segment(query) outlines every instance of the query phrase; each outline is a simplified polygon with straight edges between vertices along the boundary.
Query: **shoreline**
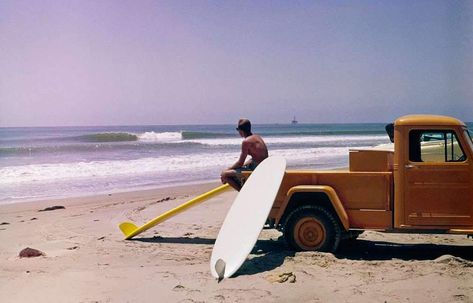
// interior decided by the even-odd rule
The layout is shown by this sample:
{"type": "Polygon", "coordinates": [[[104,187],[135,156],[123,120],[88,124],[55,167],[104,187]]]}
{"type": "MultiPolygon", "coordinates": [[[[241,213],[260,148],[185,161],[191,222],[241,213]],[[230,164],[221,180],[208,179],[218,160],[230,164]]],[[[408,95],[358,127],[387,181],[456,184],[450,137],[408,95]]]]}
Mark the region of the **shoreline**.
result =
{"type": "Polygon", "coordinates": [[[0,204],[0,213],[14,209],[23,211],[27,209],[38,208],[48,205],[55,205],[60,204],[72,206],[77,206],[98,203],[102,201],[105,203],[112,201],[124,201],[138,198],[141,200],[151,200],[156,196],[165,196],[167,191],[169,197],[175,194],[187,194],[198,193],[201,188],[203,193],[222,183],[216,181],[206,181],[185,183],[181,185],[172,185],[159,187],[145,188],[137,188],[132,190],[118,191],[117,192],[113,191],[98,193],[79,195],[74,195],[66,197],[56,197],[24,201],[13,201],[8,203],[0,204]]]}
{"type": "Polygon", "coordinates": [[[0,203],[0,208],[4,205],[18,204],[39,203],[46,201],[58,201],[74,199],[88,199],[101,196],[120,195],[125,195],[129,193],[140,192],[144,192],[178,188],[185,187],[190,187],[208,184],[216,184],[221,182],[217,179],[210,181],[206,180],[183,182],[179,184],[170,184],[156,185],[131,187],[127,189],[122,189],[106,190],[98,192],[90,193],[75,193],[67,195],[67,194],[59,196],[44,197],[34,198],[24,200],[18,199],[5,200],[0,203]]]}
{"type": "MultiPolygon", "coordinates": [[[[217,177],[213,180],[206,180],[202,179],[193,181],[181,182],[178,184],[172,183],[168,184],[154,185],[132,187],[125,189],[117,189],[107,190],[91,193],[78,193],[66,194],[59,196],[44,197],[21,199],[13,199],[0,201],[0,206],[14,204],[36,203],[40,203],[44,201],[60,201],[69,199],[88,199],[99,196],[117,195],[121,195],[129,193],[138,192],[156,191],[159,190],[172,189],[191,186],[190,187],[208,184],[220,184],[220,180],[217,177]]],[[[350,169],[346,166],[335,167],[324,169],[317,169],[317,168],[301,166],[287,169],[288,170],[306,170],[329,171],[341,171],[350,169]]]]}

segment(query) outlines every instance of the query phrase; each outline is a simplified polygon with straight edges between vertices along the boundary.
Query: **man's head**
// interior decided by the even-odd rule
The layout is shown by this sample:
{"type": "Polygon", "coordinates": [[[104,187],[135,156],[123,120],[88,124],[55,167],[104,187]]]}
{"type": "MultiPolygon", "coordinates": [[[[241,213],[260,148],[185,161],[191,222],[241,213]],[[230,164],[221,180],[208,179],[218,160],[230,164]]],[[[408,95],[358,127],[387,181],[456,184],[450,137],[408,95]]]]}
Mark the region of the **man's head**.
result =
{"type": "Polygon", "coordinates": [[[241,119],[238,121],[238,125],[236,129],[237,130],[238,130],[242,136],[246,136],[251,135],[251,122],[247,119],[241,119]]]}

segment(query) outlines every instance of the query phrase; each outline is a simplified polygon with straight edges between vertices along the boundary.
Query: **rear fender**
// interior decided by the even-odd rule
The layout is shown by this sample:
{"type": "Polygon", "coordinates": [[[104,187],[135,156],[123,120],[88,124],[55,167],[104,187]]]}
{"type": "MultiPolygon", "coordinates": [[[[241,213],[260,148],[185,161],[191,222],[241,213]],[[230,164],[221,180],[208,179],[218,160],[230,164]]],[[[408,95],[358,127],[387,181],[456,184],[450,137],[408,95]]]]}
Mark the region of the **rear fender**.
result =
{"type": "Polygon", "coordinates": [[[303,193],[321,193],[327,195],[328,201],[331,205],[336,213],[343,227],[347,231],[349,228],[349,221],[348,216],[337,194],[334,189],[330,186],[322,185],[300,185],[290,188],[286,195],[287,196],[280,208],[279,211],[276,222],[274,223],[279,224],[285,213],[289,206],[293,206],[292,203],[301,203],[299,202],[292,201],[292,199],[296,194],[303,193]]]}

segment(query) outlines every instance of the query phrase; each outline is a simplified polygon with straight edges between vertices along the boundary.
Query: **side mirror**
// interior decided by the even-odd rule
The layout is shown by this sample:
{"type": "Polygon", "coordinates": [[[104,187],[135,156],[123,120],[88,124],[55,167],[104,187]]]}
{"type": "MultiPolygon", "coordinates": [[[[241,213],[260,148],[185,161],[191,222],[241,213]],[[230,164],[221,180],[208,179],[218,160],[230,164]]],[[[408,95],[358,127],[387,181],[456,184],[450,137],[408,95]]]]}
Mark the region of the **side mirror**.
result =
{"type": "Polygon", "coordinates": [[[394,124],[392,123],[390,123],[385,126],[385,129],[388,135],[391,142],[394,143],[394,124]]]}

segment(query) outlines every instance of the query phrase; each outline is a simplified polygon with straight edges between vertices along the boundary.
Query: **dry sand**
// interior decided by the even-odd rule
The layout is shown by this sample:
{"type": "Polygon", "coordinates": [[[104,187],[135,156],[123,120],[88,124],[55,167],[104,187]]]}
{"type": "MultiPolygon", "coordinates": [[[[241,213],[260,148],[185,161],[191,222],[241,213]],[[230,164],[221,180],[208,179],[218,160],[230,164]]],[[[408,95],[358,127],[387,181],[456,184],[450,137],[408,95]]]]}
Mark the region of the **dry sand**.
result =
{"type": "Polygon", "coordinates": [[[311,252],[294,253],[288,249],[276,230],[264,230],[252,253],[235,277],[217,283],[210,274],[209,263],[212,247],[222,222],[235,196],[235,192],[227,192],[168,221],[144,233],[132,241],[124,241],[117,226],[122,221],[129,220],[140,224],[200,193],[204,192],[218,184],[207,184],[89,197],[14,204],[0,206],[0,302],[473,302],[473,240],[458,235],[430,235],[384,234],[376,232],[365,232],[358,240],[343,244],[336,254],[311,252]],[[45,256],[19,259],[18,254],[25,246],[44,251],[45,256]],[[53,205],[62,205],[66,208],[41,212],[37,211],[53,205]]]}

